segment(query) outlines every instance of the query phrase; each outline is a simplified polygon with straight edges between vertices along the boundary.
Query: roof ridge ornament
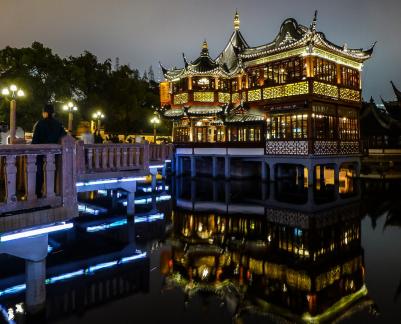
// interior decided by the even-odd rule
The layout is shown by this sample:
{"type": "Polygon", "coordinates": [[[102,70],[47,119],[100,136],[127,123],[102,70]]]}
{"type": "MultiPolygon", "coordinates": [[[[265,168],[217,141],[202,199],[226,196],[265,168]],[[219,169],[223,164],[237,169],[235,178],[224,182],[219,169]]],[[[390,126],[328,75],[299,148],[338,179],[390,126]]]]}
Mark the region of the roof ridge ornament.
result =
{"type": "Polygon", "coordinates": [[[396,96],[397,100],[401,102],[401,92],[395,85],[393,81],[390,81],[391,84],[394,92],[396,96]]]}
{"type": "Polygon", "coordinates": [[[183,58],[184,62],[185,68],[187,68],[189,64],[186,58],[185,53],[182,53],[183,58]]]}
{"type": "Polygon", "coordinates": [[[317,18],[318,11],[316,9],[314,15],[314,16],[311,26],[310,25],[310,30],[314,33],[316,32],[317,18]]]}
{"type": "Polygon", "coordinates": [[[202,56],[209,56],[208,45],[207,41],[206,40],[205,38],[202,45],[201,57],[202,56]]]}
{"type": "Polygon", "coordinates": [[[238,10],[236,9],[233,22],[234,26],[234,30],[236,30],[236,31],[240,29],[240,22],[238,10]]]}

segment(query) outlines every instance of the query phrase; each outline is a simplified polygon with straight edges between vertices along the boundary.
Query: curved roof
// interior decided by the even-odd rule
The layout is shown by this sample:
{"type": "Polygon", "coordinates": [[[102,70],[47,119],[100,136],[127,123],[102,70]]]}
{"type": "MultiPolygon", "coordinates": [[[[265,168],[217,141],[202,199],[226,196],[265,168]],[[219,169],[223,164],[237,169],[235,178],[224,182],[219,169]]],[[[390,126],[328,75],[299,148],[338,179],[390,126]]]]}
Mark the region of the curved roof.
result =
{"type": "Polygon", "coordinates": [[[300,24],[293,18],[288,18],[281,24],[279,32],[272,42],[260,46],[250,47],[239,30],[239,16],[236,11],[234,18],[234,31],[231,35],[223,51],[218,55],[216,59],[212,59],[209,54],[206,41],[203,43],[201,55],[195,60],[189,63],[184,56],[184,67],[179,69],[175,68],[169,70],[161,66],[165,78],[169,80],[174,80],[182,77],[202,74],[211,75],[216,75],[229,77],[234,75],[243,69],[243,61],[250,61],[257,58],[274,54],[294,49],[304,49],[305,54],[309,53],[313,54],[315,48],[327,50],[344,58],[346,63],[348,59],[356,63],[359,69],[362,62],[371,57],[375,44],[365,50],[348,48],[347,44],[340,46],[335,44],[327,39],[324,33],[317,31],[317,11],[309,28],[300,24]]]}

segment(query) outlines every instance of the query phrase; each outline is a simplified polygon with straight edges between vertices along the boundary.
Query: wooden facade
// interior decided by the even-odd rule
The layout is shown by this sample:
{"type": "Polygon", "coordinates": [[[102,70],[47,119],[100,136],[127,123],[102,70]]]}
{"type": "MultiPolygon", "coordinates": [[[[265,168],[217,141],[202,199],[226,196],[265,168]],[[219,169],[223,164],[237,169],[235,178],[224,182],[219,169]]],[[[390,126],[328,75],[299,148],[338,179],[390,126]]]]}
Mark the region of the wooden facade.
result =
{"type": "Polygon", "coordinates": [[[239,16],[236,12],[234,19],[234,30],[226,46],[215,60],[210,57],[206,40],[202,46],[202,50],[199,58],[192,62],[188,62],[184,54],[184,68],[168,70],[162,66],[165,79],[161,87],[163,93],[162,104],[162,116],[173,121],[173,137],[176,144],[214,143],[223,145],[234,142],[243,142],[256,144],[264,148],[267,155],[287,154],[296,155],[305,155],[356,154],[360,153],[359,113],[361,106],[361,74],[363,62],[372,56],[373,46],[369,50],[349,49],[346,44],[340,47],[327,40],[324,34],[316,30],[316,13],[310,27],[305,27],[292,18],[284,20],[275,39],[270,43],[256,47],[249,47],[239,29],[239,16]]]}

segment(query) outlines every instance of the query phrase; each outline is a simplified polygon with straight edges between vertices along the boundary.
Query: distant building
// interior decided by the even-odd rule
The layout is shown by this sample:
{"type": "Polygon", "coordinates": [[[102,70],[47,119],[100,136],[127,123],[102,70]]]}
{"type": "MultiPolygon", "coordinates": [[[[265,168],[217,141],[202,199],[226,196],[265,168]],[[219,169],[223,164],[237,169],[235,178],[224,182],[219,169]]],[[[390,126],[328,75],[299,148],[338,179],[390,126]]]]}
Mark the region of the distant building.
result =
{"type": "Polygon", "coordinates": [[[363,103],[360,115],[361,131],[361,135],[364,151],[363,165],[366,172],[369,173],[375,172],[386,173],[391,170],[401,172],[401,91],[391,82],[396,98],[394,101],[386,101],[382,98],[382,104],[376,104],[372,97],[369,102],[363,103]]]}
{"type": "MultiPolygon", "coordinates": [[[[373,46],[367,50],[348,48],[347,43],[340,47],[329,41],[322,32],[317,31],[316,13],[310,27],[302,26],[293,18],[285,19],[275,39],[269,43],[254,47],[250,47],[241,33],[239,16],[237,11],[234,18],[234,30],[222,52],[214,59],[210,57],[207,42],[203,42],[201,53],[196,60],[189,62],[184,55],[184,68],[167,69],[162,66],[165,79],[160,85],[162,115],[173,122],[173,137],[177,147],[177,157],[186,152],[179,149],[181,145],[190,143],[192,147],[213,147],[215,156],[231,155],[224,148],[231,147],[244,149],[240,152],[236,149],[235,154],[257,157],[274,163],[274,167],[284,162],[280,159],[286,155],[286,163],[304,165],[312,175],[316,165],[352,163],[359,166],[359,155],[361,151],[358,117],[361,106],[361,74],[363,63],[372,56],[373,46]]],[[[199,157],[204,153],[197,150],[199,157]]]]}

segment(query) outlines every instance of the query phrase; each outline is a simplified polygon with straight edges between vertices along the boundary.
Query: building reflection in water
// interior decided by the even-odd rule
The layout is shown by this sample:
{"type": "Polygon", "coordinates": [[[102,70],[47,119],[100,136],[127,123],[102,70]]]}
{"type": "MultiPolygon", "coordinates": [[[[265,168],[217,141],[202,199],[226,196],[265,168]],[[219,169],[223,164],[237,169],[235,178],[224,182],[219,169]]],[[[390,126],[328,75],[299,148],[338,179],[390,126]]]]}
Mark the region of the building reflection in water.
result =
{"type": "Polygon", "coordinates": [[[375,308],[374,303],[369,297],[365,284],[364,253],[361,244],[361,227],[359,195],[355,184],[343,183],[341,189],[330,183],[314,188],[307,188],[301,184],[284,182],[270,185],[240,182],[194,181],[179,179],[175,182],[175,205],[171,218],[172,225],[166,242],[172,246],[161,254],[161,270],[166,280],[166,288],[181,287],[185,293],[187,304],[196,293],[205,296],[211,293],[221,298],[235,319],[251,316],[263,315],[277,320],[304,321],[308,322],[338,319],[365,308],[375,308]]]}

